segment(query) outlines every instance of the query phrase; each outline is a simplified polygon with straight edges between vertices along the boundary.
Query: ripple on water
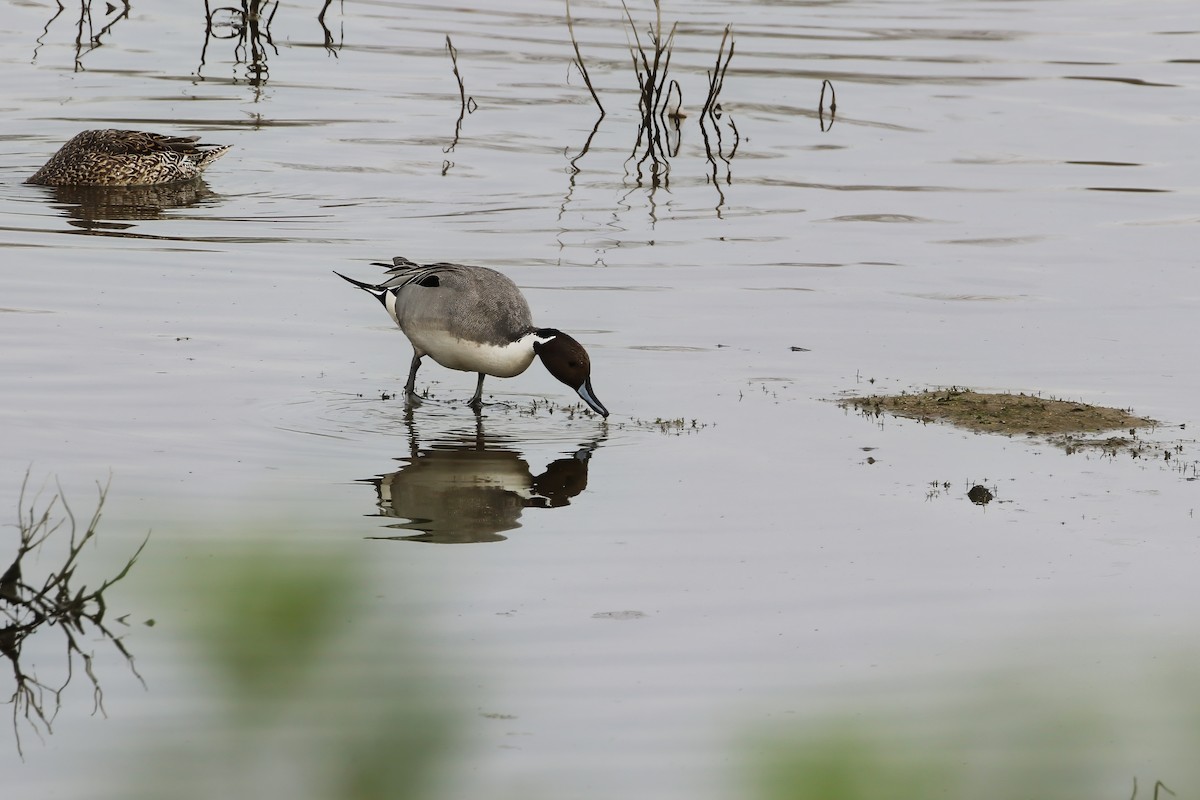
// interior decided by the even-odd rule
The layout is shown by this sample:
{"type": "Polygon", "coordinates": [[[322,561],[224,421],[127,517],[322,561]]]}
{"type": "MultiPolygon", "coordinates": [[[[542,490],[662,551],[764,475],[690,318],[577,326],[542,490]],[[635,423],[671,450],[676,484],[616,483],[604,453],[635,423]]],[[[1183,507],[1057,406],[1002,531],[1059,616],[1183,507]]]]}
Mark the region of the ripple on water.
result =
{"type": "Polygon", "coordinates": [[[410,407],[397,392],[365,394],[329,391],[318,392],[305,399],[274,405],[263,410],[277,420],[276,428],[304,435],[333,438],[352,442],[383,438],[407,441],[433,439],[465,430],[528,446],[575,448],[582,436],[590,441],[593,433],[605,424],[600,418],[583,410],[581,404],[560,405],[538,397],[528,396],[497,399],[485,388],[485,404],[478,417],[466,404],[466,396],[442,396],[434,388],[432,396],[423,398],[410,407]]]}

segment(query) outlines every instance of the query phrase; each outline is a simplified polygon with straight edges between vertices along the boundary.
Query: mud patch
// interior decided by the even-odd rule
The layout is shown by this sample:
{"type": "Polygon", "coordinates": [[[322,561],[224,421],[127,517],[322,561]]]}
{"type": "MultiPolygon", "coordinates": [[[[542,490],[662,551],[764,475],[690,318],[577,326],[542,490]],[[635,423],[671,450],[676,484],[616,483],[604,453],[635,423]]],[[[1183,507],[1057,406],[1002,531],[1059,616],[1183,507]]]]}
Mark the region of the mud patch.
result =
{"type": "Polygon", "coordinates": [[[1133,415],[1131,411],[1023,394],[999,393],[982,393],[956,387],[909,394],[856,396],[844,399],[840,404],[856,408],[869,416],[891,415],[928,421],[945,422],[974,431],[1007,434],[1043,435],[1049,437],[1127,429],[1132,437],[1136,429],[1157,425],[1154,420],[1133,415]]]}
{"type": "Polygon", "coordinates": [[[1071,454],[1088,453],[1111,457],[1126,453],[1134,458],[1157,459],[1173,468],[1189,481],[1200,479],[1200,462],[1189,454],[1194,451],[1195,440],[1174,438],[1162,441],[1142,436],[1148,427],[1158,432],[1187,430],[1185,424],[1167,426],[1150,418],[1133,415],[1132,411],[1018,393],[982,393],[958,387],[913,393],[881,394],[846,397],[837,402],[844,408],[854,408],[867,417],[880,417],[885,414],[928,422],[944,422],[976,432],[1037,437],[1071,454]]]}

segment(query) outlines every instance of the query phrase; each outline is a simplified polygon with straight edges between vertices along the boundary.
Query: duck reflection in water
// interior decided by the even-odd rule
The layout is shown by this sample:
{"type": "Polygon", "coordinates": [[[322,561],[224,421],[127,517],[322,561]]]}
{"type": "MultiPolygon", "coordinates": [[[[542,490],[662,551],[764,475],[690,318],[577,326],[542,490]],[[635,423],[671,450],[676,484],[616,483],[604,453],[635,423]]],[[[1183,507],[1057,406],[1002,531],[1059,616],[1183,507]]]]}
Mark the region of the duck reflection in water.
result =
{"type": "Polygon", "coordinates": [[[398,530],[418,531],[410,535],[380,536],[371,538],[440,543],[472,543],[504,541],[503,532],[520,527],[520,515],[528,508],[556,508],[564,506],[586,489],[590,456],[605,438],[602,434],[548,464],[542,472],[535,476],[524,456],[515,447],[515,443],[503,437],[484,434],[481,418],[474,431],[450,434],[421,449],[417,444],[415,432],[410,424],[412,454],[402,460],[408,463],[397,471],[361,481],[376,486],[378,516],[409,520],[386,526],[398,530]]]}
{"type": "Polygon", "coordinates": [[[201,179],[160,185],[130,186],[51,186],[46,188],[54,202],[54,206],[73,226],[94,232],[121,231],[134,227],[132,222],[158,219],[166,216],[165,212],[214,203],[220,197],[201,179]]]}

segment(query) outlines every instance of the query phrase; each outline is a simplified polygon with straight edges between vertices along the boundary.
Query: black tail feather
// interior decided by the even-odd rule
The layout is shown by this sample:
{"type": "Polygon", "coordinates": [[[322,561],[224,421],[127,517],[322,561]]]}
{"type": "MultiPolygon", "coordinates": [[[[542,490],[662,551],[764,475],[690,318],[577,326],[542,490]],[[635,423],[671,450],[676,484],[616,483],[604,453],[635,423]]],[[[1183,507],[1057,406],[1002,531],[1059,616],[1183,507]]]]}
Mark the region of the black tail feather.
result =
{"type": "Polygon", "coordinates": [[[382,303],[386,305],[385,298],[388,290],[379,286],[356,280],[340,273],[335,270],[334,274],[361,289],[368,292],[378,299],[382,303]]]}
{"type": "Polygon", "coordinates": [[[381,290],[378,286],[354,279],[340,273],[335,270],[334,273],[348,282],[364,290],[375,293],[381,290]]]}

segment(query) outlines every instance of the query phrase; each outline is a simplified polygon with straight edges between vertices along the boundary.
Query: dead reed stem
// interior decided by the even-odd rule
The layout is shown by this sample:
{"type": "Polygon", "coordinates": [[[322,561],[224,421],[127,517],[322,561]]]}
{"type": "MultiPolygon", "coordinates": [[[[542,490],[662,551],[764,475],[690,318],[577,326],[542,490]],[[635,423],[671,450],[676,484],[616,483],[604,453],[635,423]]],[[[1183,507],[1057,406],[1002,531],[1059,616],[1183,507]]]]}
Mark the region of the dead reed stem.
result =
{"type": "MultiPolygon", "coordinates": [[[[468,102],[465,90],[464,81],[457,64],[457,49],[453,46],[450,35],[446,35],[446,46],[452,61],[453,74],[457,82],[460,94],[460,112],[456,121],[454,136],[450,145],[443,149],[444,153],[452,152],[456,147],[460,139],[463,122],[468,109],[468,102]]],[[[448,167],[445,167],[442,174],[446,173],[448,167]]]]}
{"type": "Polygon", "coordinates": [[[579,45],[574,32],[574,25],[570,10],[570,0],[565,0],[567,25],[575,55],[574,63],[578,68],[589,91],[600,112],[601,117],[605,116],[605,111],[592,82],[581,53],[579,45]]]}
{"type": "Polygon", "coordinates": [[[734,43],[732,39],[732,24],[725,27],[719,48],[713,72],[708,73],[709,87],[701,116],[707,116],[715,120],[714,109],[718,104],[718,98],[723,87],[725,76],[734,52],[734,43]],[[727,41],[729,46],[726,52],[726,45],[727,41]]]}
{"type": "Polygon", "coordinates": [[[821,129],[823,132],[831,128],[836,117],[836,94],[832,82],[825,78],[822,82],[819,103],[819,120],[821,129]],[[831,101],[829,109],[830,113],[828,127],[825,122],[825,92],[827,85],[829,89],[831,101]]]}

